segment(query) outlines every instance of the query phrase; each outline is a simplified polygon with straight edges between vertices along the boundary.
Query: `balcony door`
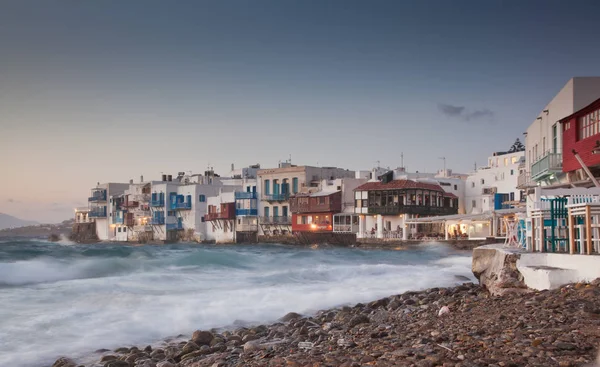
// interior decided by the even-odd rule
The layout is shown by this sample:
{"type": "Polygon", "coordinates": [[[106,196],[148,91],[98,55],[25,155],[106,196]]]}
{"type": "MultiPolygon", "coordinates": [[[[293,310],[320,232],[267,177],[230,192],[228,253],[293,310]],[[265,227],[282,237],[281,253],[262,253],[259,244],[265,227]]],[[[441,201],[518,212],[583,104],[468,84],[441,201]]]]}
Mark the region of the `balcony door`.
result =
{"type": "Polygon", "coordinates": [[[282,215],[283,217],[287,217],[288,215],[288,207],[286,206],[282,206],[282,215]]]}
{"type": "Polygon", "coordinates": [[[279,207],[275,206],[274,208],[273,206],[273,217],[279,217],[279,207]]]}

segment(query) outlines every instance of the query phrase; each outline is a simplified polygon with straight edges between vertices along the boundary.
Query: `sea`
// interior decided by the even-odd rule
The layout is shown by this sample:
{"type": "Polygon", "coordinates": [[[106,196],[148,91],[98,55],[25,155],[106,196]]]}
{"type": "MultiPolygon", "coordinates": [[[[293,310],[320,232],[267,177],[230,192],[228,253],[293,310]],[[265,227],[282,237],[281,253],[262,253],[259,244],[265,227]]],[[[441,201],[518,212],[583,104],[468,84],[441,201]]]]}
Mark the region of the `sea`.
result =
{"type": "Polygon", "coordinates": [[[304,314],[311,314],[324,309],[370,301],[407,291],[461,284],[466,277],[472,280],[470,253],[460,252],[441,244],[424,244],[408,249],[384,250],[368,250],[322,246],[303,248],[280,245],[228,245],[224,246],[189,244],[165,245],[127,245],[112,243],[79,245],[64,241],[54,243],[37,239],[1,239],[0,244],[0,366],[51,366],[59,356],[68,356],[83,364],[91,359],[97,349],[130,346],[157,345],[166,338],[191,334],[196,329],[231,328],[243,324],[256,324],[272,322],[292,311],[304,314]]]}

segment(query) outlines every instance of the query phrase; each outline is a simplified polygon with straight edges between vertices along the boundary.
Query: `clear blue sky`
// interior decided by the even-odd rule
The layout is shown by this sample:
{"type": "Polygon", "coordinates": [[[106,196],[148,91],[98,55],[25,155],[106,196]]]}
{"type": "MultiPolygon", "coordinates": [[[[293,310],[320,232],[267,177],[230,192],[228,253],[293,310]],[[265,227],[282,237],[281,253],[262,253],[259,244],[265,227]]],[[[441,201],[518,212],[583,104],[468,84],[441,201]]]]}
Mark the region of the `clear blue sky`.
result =
{"type": "Polygon", "coordinates": [[[559,89],[573,76],[599,75],[600,56],[598,19],[600,4],[595,1],[261,1],[52,1],[4,0],[0,4],[0,212],[41,221],[59,221],[72,215],[72,207],[85,204],[90,189],[98,181],[125,181],[140,175],[154,179],[162,172],[203,171],[209,163],[223,174],[233,162],[237,167],[255,163],[271,168],[291,154],[295,164],[333,165],[354,169],[369,169],[379,160],[383,166],[399,166],[402,151],[409,170],[433,171],[442,167],[441,155],[447,157],[447,165],[457,171],[470,171],[475,161],[484,164],[490,152],[507,149],[559,89]]]}

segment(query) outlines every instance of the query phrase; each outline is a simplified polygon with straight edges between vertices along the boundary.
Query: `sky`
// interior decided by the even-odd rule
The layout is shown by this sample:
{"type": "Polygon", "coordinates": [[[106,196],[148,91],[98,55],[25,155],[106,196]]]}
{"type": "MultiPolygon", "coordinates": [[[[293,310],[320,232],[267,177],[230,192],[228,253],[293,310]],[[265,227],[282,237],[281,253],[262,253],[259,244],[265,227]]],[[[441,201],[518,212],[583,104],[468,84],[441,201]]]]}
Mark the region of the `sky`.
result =
{"type": "Polygon", "coordinates": [[[238,167],[259,163],[266,169],[291,156],[294,164],[338,166],[350,169],[370,169],[379,161],[382,166],[399,167],[401,152],[408,171],[435,171],[443,167],[442,156],[454,171],[467,172],[484,163],[492,152],[506,150],[529,126],[543,107],[572,76],[599,76],[600,42],[596,19],[600,13],[600,3],[593,1],[427,1],[278,0],[160,1],[143,0],[63,1],[1,0],[0,11],[0,212],[43,222],[57,222],[73,216],[73,207],[87,205],[86,199],[96,183],[158,178],[162,172],[175,174],[180,171],[202,172],[210,165],[219,173],[226,173],[233,162],[238,167]]]}

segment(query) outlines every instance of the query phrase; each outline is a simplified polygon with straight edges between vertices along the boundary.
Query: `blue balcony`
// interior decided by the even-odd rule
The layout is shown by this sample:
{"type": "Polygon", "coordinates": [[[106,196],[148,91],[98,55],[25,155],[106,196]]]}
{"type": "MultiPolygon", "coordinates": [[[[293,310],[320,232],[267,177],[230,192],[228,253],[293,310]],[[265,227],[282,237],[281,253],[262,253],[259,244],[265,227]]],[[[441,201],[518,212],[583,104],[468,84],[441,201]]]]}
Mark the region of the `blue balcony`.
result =
{"type": "Polygon", "coordinates": [[[165,201],[164,203],[164,199],[157,199],[155,200],[151,200],[150,202],[150,206],[155,207],[164,207],[165,201]]]}
{"type": "Polygon", "coordinates": [[[270,201],[287,201],[289,198],[289,193],[284,193],[282,194],[271,194],[263,195],[262,198],[263,200],[270,201]]]}
{"type": "Polygon", "coordinates": [[[88,215],[89,218],[103,218],[107,217],[107,211],[106,207],[96,207],[91,209],[88,215]]]}
{"type": "Polygon", "coordinates": [[[178,230],[182,230],[183,228],[183,226],[181,222],[177,222],[179,223],[174,223],[166,224],[166,230],[169,231],[178,230]]]}
{"type": "Polygon", "coordinates": [[[92,196],[88,198],[88,202],[95,202],[106,201],[107,199],[107,194],[106,190],[97,190],[92,192],[92,196]]]}
{"type": "Polygon", "coordinates": [[[258,210],[256,209],[236,209],[236,216],[257,216],[258,214],[258,210]]]}
{"type": "Polygon", "coordinates": [[[124,224],[124,218],[122,217],[113,217],[113,222],[116,224],[124,224]]]}
{"type": "Polygon", "coordinates": [[[190,210],[191,208],[191,202],[173,202],[170,204],[170,208],[173,210],[190,210]]]}
{"type": "Polygon", "coordinates": [[[150,223],[152,225],[164,225],[165,223],[165,218],[159,217],[153,217],[155,218],[151,218],[150,223]]]}
{"type": "Polygon", "coordinates": [[[249,199],[256,199],[258,198],[258,194],[255,192],[235,192],[235,198],[236,200],[249,199]]]}

